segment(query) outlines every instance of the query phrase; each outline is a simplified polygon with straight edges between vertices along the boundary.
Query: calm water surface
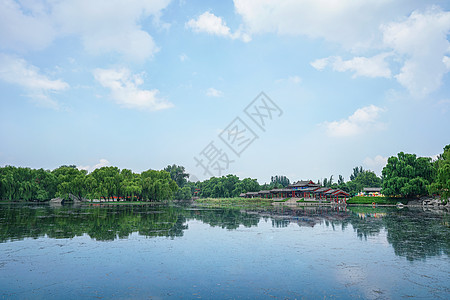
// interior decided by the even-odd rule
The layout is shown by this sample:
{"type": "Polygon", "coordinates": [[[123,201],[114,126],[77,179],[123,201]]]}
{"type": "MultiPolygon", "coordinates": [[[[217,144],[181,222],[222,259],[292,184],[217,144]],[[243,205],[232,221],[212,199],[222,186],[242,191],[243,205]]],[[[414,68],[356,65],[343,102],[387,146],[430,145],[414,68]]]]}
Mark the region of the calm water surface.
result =
{"type": "Polygon", "coordinates": [[[342,210],[328,208],[298,209],[281,208],[256,211],[229,209],[124,205],[67,207],[58,207],[2,204],[0,208],[0,297],[5,298],[31,298],[60,299],[103,298],[164,299],[168,298],[245,299],[263,298],[290,299],[345,299],[352,298],[375,299],[450,299],[450,218],[448,213],[416,210],[379,209],[355,207],[342,210]]]}

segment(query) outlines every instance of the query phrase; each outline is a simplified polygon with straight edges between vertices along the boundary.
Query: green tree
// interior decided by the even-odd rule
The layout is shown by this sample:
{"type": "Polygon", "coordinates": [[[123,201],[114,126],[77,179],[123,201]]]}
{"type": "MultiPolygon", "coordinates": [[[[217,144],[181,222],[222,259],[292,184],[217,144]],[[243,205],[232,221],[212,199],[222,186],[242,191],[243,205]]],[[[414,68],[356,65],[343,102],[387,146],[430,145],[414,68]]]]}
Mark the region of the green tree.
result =
{"type": "Polygon", "coordinates": [[[350,176],[350,181],[354,180],[354,179],[359,176],[358,175],[364,171],[363,167],[362,166],[358,167],[354,167],[353,169],[353,173],[350,176]]]}
{"type": "Polygon", "coordinates": [[[174,164],[173,165],[169,165],[163,170],[167,171],[170,175],[171,179],[175,181],[177,185],[181,188],[187,183],[187,179],[189,178],[189,174],[185,172],[185,168],[183,166],[179,166],[174,164]]]}
{"type": "Polygon", "coordinates": [[[355,167],[351,176],[352,180],[345,182],[343,176],[339,175],[338,184],[332,186],[343,190],[347,192],[352,195],[354,195],[362,191],[364,187],[381,187],[382,179],[377,176],[373,171],[367,170],[362,169],[362,167],[355,167]]]}
{"type": "Polygon", "coordinates": [[[450,144],[444,147],[444,152],[438,158],[435,162],[434,165],[437,170],[436,180],[427,187],[430,194],[440,194],[443,200],[447,202],[450,197],[450,144]]]}
{"type": "Polygon", "coordinates": [[[170,173],[163,170],[159,171],[153,170],[148,170],[141,173],[142,199],[148,201],[156,201],[167,200],[172,199],[175,192],[177,191],[178,187],[175,181],[171,179],[170,173]]]}
{"type": "Polygon", "coordinates": [[[290,180],[285,176],[280,176],[276,175],[271,177],[271,183],[274,184],[279,184],[283,187],[287,187],[290,183],[290,180]]]}
{"type": "Polygon", "coordinates": [[[387,164],[382,170],[383,182],[383,193],[390,196],[416,197],[428,194],[427,186],[434,181],[436,170],[431,162],[431,158],[425,157],[421,157],[417,158],[415,154],[407,154],[400,152],[397,157],[393,156],[389,158],[387,164]]]}

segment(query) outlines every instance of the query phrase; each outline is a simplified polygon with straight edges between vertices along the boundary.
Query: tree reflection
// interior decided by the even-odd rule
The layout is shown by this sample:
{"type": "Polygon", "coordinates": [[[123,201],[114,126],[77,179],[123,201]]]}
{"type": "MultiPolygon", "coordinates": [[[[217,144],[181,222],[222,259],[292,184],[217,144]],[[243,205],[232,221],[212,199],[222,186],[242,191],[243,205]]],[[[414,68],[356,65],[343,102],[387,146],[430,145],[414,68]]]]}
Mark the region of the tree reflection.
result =
{"type": "Polygon", "coordinates": [[[87,234],[92,238],[101,241],[107,241],[119,238],[127,238],[131,233],[136,232],[149,237],[163,236],[172,238],[184,235],[182,231],[188,228],[184,224],[186,220],[182,213],[180,208],[172,207],[158,207],[147,205],[138,206],[134,205],[128,206],[117,205],[113,206],[91,207],[68,207],[52,208],[48,206],[0,206],[0,242],[11,240],[18,240],[29,237],[38,238],[46,235],[51,238],[70,238],[87,234]]]}
{"type": "Polygon", "coordinates": [[[2,204],[0,208],[0,242],[19,240],[26,238],[37,238],[45,236],[56,239],[71,238],[86,234],[93,239],[100,241],[111,241],[117,239],[126,239],[134,232],[147,237],[163,237],[174,238],[183,236],[189,220],[199,220],[206,224],[232,230],[239,228],[240,226],[249,227],[257,226],[260,220],[271,220],[273,227],[283,228],[292,223],[302,226],[311,227],[322,224],[335,230],[346,230],[350,224],[359,239],[363,239],[380,234],[384,229],[387,233],[387,240],[392,246],[396,255],[405,257],[409,260],[426,259],[427,257],[450,254],[450,219],[448,213],[437,213],[405,209],[401,210],[381,208],[353,207],[347,209],[326,207],[294,208],[277,207],[272,209],[247,211],[236,209],[218,209],[147,205],[115,205],[68,207],[10,205],[2,204]]]}
{"type": "Polygon", "coordinates": [[[403,256],[411,261],[444,254],[450,255],[450,228],[448,227],[449,219],[448,213],[441,216],[433,214],[432,212],[425,212],[417,210],[402,210],[402,211],[386,216],[383,220],[387,230],[387,240],[393,247],[396,255],[403,256]]]}

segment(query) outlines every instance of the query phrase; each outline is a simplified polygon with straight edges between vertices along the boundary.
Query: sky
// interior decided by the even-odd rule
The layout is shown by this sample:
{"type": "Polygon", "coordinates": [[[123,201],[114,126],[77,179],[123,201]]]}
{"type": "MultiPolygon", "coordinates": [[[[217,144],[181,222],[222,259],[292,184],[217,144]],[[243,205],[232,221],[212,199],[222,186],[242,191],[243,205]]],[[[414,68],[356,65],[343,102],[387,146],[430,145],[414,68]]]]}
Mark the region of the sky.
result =
{"type": "Polygon", "coordinates": [[[343,176],[347,181],[355,165],[380,173],[388,158],[400,152],[436,157],[450,141],[450,2],[435,0],[236,0],[232,1],[130,0],[0,0],[0,166],[10,165],[53,170],[62,165],[73,165],[90,171],[103,166],[115,166],[139,172],[150,169],[160,170],[170,164],[183,165],[194,180],[229,174],[258,179],[259,183],[270,182],[270,176],[285,175],[292,181],[343,176]]]}

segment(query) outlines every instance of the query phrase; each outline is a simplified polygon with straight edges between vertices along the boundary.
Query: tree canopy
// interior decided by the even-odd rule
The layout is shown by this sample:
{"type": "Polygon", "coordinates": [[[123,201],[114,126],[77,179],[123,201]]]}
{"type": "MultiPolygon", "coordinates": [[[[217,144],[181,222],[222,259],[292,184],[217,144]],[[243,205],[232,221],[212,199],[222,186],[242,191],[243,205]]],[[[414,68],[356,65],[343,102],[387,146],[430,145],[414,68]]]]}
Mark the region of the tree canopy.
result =
{"type": "Polygon", "coordinates": [[[271,184],[275,185],[278,184],[282,186],[282,187],[286,187],[290,184],[290,180],[285,176],[280,176],[276,175],[271,177],[271,184]]]}
{"type": "MultiPolygon", "coordinates": [[[[121,169],[111,166],[99,168],[88,174],[87,170],[81,170],[73,165],[64,165],[52,171],[48,170],[8,166],[0,167],[0,200],[17,201],[45,201],[57,197],[69,199],[72,195],[80,199],[118,199],[134,201],[158,201],[172,199],[186,200],[191,199],[193,195],[204,198],[237,197],[242,193],[286,187],[290,184],[290,180],[285,176],[272,176],[269,184],[260,185],[256,179],[248,178],[240,179],[235,175],[230,174],[222,177],[212,177],[203,181],[191,182],[187,180],[189,176],[184,167],[173,164],[168,166],[163,170],[148,170],[139,174],[127,169],[121,169]]],[[[339,188],[353,195],[361,192],[364,187],[382,187],[382,193],[388,196],[414,197],[432,194],[440,194],[446,199],[450,197],[450,145],[446,145],[443,152],[434,163],[429,157],[418,157],[414,154],[409,154],[401,152],[389,158],[387,164],[383,169],[381,178],[369,170],[364,170],[362,166],[354,167],[350,176],[350,181],[345,182],[344,177],[340,175],[335,183],[332,175],[328,178],[323,179],[323,186],[333,188],[339,188]]]]}
{"type": "Polygon", "coordinates": [[[415,197],[426,195],[428,194],[427,186],[431,184],[434,180],[436,171],[429,157],[418,157],[414,154],[409,154],[401,152],[396,156],[389,157],[387,164],[382,170],[383,182],[383,194],[390,196],[415,197]]]}
{"type": "Polygon", "coordinates": [[[230,175],[219,177],[212,177],[202,182],[197,182],[196,187],[200,190],[198,196],[202,198],[211,197],[215,198],[224,197],[238,197],[241,193],[250,192],[255,192],[260,190],[260,186],[256,179],[246,178],[241,180],[235,175],[230,175]]]}
{"type": "Polygon", "coordinates": [[[178,188],[176,182],[171,179],[171,175],[165,171],[148,170],[140,174],[134,173],[130,170],[126,169],[121,170],[116,167],[103,167],[95,170],[89,174],[84,170],[80,170],[73,166],[62,166],[52,171],[40,169],[35,171],[35,169],[7,166],[0,169],[0,199],[12,201],[43,201],[58,197],[65,199],[69,199],[69,193],[80,199],[82,198],[95,199],[122,199],[148,201],[157,201],[165,199],[171,199],[178,188]]]}
{"type": "Polygon", "coordinates": [[[445,146],[443,154],[441,154],[435,162],[434,166],[436,170],[436,176],[435,181],[428,186],[429,194],[440,194],[446,199],[450,198],[450,144],[445,146]]]}

